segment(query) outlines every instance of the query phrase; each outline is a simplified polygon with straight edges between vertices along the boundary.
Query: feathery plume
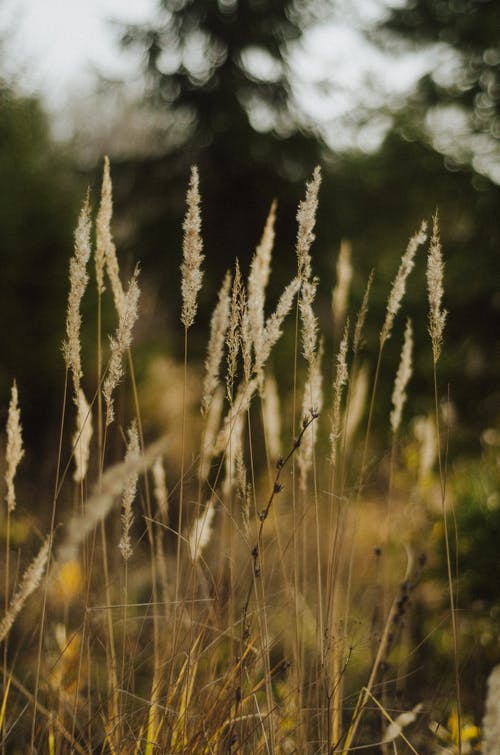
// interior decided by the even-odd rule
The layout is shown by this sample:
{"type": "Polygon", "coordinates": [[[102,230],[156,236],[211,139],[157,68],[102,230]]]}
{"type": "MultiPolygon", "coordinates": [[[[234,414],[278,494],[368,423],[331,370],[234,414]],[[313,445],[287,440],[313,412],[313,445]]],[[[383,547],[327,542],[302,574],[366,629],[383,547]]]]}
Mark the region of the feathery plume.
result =
{"type": "Polygon", "coordinates": [[[76,429],[73,438],[73,453],[75,465],[75,470],[73,476],[74,481],[78,483],[83,481],[87,474],[90,455],[90,444],[93,433],[91,408],[86,399],[84,392],[80,387],[78,392],[77,403],[77,410],[76,429]]]}
{"type": "Polygon", "coordinates": [[[191,559],[195,563],[200,557],[202,552],[206,547],[210,540],[212,532],[212,525],[215,512],[214,501],[211,499],[206,506],[205,510],[200,517],[196,518],[194,522],[188,538],[188,542],[191,559]]]}
{"type": "Polygon", "coordinates": [[[222,483],[222,492],[225,497],[229,497],[237,481],[237,465],[239,457],[243,458],[243,436],[245,425],[245,416],[242,411],[235,412],[230,431],[230,439],[224,455],[225,472],[224,479],[222,483]]]}
{"type": "MultiPolygon", "coordinates": [[[[312,411],[318,415],[321,411],[323,403],[322,386],[322,375],[321,366],[323,351],[322,343],[309,365],[308,376],[304,389],[302,412],[303,417],[309,417],[312,411]]],[[[314,448],[317,436],[315,423],[311,423],[303,435],[301,444],[298,451],[299,481],[299,485],[302,492],[305,493],[307,489],[307,481],[308,475],[312,467],[314,448]]]]}
{"type": "Polygon", "coordinates": [[[349,401],[349,410],[346,419],[346,426],[345,430],[346,438],[346,444],[349,445],[361,421],[365,409],[369,383],[369,371],[365,363],[356,373],[352,379],[353,385],[349,401]]]}
{"type": "Polygon", "coordinates": [[[273,200],[260,242],[257,247],[251,262],[248,280],[248,307],[254,347],[254,351],[257,355],[261,348],[264,330],[265,314],[265,295],[269,279],[271,259],[275,236],[276,200],[273,200]]]}
{"type": "Polygon", "coordinates": [[[14,622],[30,595],[39,585],[43,576],[47,563],[49,552],[50,539],[46,538],[40,550],[23,575],[21,582],[13,598],[5,615],[0,623],[0,642],[3,641],[8,634],[14,622]]]}
{"type": "Polygon", "coordinates": [[[401,420],[403,408],[407,397],[406,388],[412,373],[413,332],[411,321],[408,317],[405,330],[403,346],[399,365],[395,381],[392,397],[393,409],[390,416],[391,427],[394,435],[399,428],[401,420]]]}
{"type": "Polygon", "coordinates": [[[161,455],[154,462],[152,468],[152,472],[154,487],[153,491],[157,506],[158,511],[164,524],[168,523],[169,508],[168,491],[166,483],[166,478],[164,465],[161,455]]]}
{"type": "Polygon", "coordinates": [[[425,480],[431,472],[436,460],[437,453],[436,448],[436,431],[434,419],[432,415],[417,417],[414,422],[414,434],[420,446],[419,475],[419,481],[425,480]]]}
{"type": "Polygon", "coordinates": [[[112,188],[109,159],[106,155],[104,163],[100,205],[96,221],[96,247],[95,258],[97,289],[99,294],[104,293],[104,266],[111,285],[116,311],[120,317],[124,304],[124,292],[119,273],[119,267],[116,250],[111,231],[111,222],[113,211],[112,188]]]}
{"type": "Polygon", "coordinates": [[[302,323],[302,332],[303,354],[309,365],[313,362],[315,356],[317,345],[317,333],[318,325],[317,318],[314,314],[312,306],[316,293],[319,279],[316,277],[302,281],[299,302],[299,307],[302,323]]]}
{"type": "Polygon", "coordinates": [[[206,412],[212,400],[215,391],[219,383],[219,372],[224,350],[225,339],[228,326],[230,307],[230,298],[229,294],[232,279],[229,270],[226,274],[218,295],[218,300],[211,319],[210,334],[207,351],[207,356],[205,362],[205,375],[203,387],[203,395],[201,404],[202,408],[202,412],[206,412]]]}
{"type": "Polygon", "coordinates": [[[300,287],[300,281],[298,277],[293,279],[284,290],[278,302],[276,309],[268,318],[265,326],[261,352],[256,357],[255,372],[260,385],[262,385],[264,368],[270,353],[282,334],[281,328],[284,320],[290,311],[295,297],[300,287]]]}
{"type": "Polygon", "coordinates": [[[281,427],[280,402],[276,380],[272,374],[267,373],[265,379],[264,390],[262,395],[263,405],[263,415],[266,441],[269,454],[272,461],[276,461],[281,455],[281,427]]]}
{"type": "Polygon", "coordinates": [[[63,343],[63,354],[67,369],[71,371],[74,389],[75,402],[78,402],[78,393],[82,376],[80,335],[81,321],[80,305],[88,283],[89,278],[86,268],[91,253],[90,236],[91,225],[89,199],[87,195],[81,210],[74,236],[74,254],[70,261],[70,290],[68,300],[66,326],[66,339],[63,343]]]}
{"type": "Polygon", "coordinates": [[[22,427],[20,419],[20,410],[18,400],[18,391],[16,382],[14,381],[11,388],[11,396],[9,405],[7,423],[6,468],[5,477],[7,488],[6,500],[8,511],[13,512],[16,506],[16,498],[14,480],[18,466],[24,455],[22,435],[22,427]]]}
{"type": "Polygon", "coordinates": [[[490,674],[487,685],[487,693],[485,711],[483,722],[483,733],[482,752],[486,755],[500,755],[500,665],[497,665],[490,674]]]}
{"type": "Polygon", "coordinates": [[[406,281],[414,266],[414,260],[417,250],[425,241],[427,237],[426,231],[427,225],[425,221],[422,221],[420,228],[416,234],[410,239],[406,251],[402,257],[398,271],[392,285],[391,291],[388,300],[385,320],[380,335],[380,345],[382,346],[391,335],[394,319],[401,306],[401,302],[405,293],[406,287],[406,281]]]}
{"type": "Polygon", "coordinates": [[[343,389],[348,381],[348,375],[347,356],[349,332],[350,323],[347,317],[342,340],[339,346],[337,357],[337,363],[336,374],[333,389],[333,403],[331,427],[330,439],[331,453],[330,460],[333,468],[335,468],[337,456],[337,442],[341,435],[341,408],[343,389]]]}
{"type": "Polygon", "coordinates": [[[114,418],[113,393],[124,374],[123,359],[125,352],[129,349],[132,339],[132,330],[138,316],[138,303],[140,291],[137,281],[139,271],[137,267],[130,281],[128,290],[124,298],[123,307],[119,317],[119,323],[115,336],[110,338],[110,358],[106,376],[103,387],[103,394],[106,404],[106,426],[110,425],[114,418]]]}
{"type": "Polygon", "coordinates": [[[222,386],[218,385],[208,409],[205,429],[202,438],[202,443],[198,475],[201,482],[205,482],[208,478],[211,461],[216,453],[215,449],[217,436],[219,430],[224,400],[224,392],[222,386]]]}
{"type": "Polygon", "coordinates": [[[429,333],[431,337],[434,363],[437,363],[440,355],[444,329],[447,313],[442,307],[444,265],[442,255],[442,251],[439,233],[439,222],[437,210],[433,219],[433,229],[428,256],[427,265],[427,282],[429,305],[429,333]]]}
{"type": "MultiPolygon", "coordinates": [[[[130,530],[133,520],[132,504],[136,496],[138,477],[138,473],[134,471],[124,477],[122,501],[122,535],[118,546],[124,560],[128,560],[132,554],[132,549],[130,535],[130,530]]],[[[128,431],[128,443],[125,458],[125,463],[138,459],[140,455],[139,440],[136,420],[134,419],[128,431]]]]}
{"type": "Polygon", "coordinates": [[[362,335],[366,318],[368,311],[369,298],[374,276],[374,269],[372,269],[369,276],[365,290],[361,307],[358,313],[355,326],[353,340],[353,345],[352,347],[354,356],[356,356],[362,344],[362,335]]]}
{"type": "Polygon", "coordinates": [[[183,248],[183,261],[181,265],[182,281],[181,287],[182,297],[182,308],[181,321],[187,330],[193,324],[197,309],[197,297],[202,284],[203,274],[200,268],[204,257],[202,253],[203,243],[201,237],[201,225],[199,183],[198,169],[195,165],[191,169],[191,176],[186,200],[187,208],[183,226],[184,233],[183,248]]]}
{"type": "Polygon", "coordinates": [[[240,336],[244,378],[247,383],[250,382],[252,371],[252,345],[253,341],[251,333],[251,324],[249,314],[247,296],[245,286],[242,284],[240,291],[239,305],[240,325],[240,336]]]}
{"type": "Polygon", "coordinates": [[[382,743],[388,743],[393,742],[402,734],[403,729],[415,721],[419,712],[422,708],[422,704],[418,704],[410,711],[404,712],[397,716],[387,727],[383,735],[382,743]]]}
{"type": "Polygon", "coordinates": [[[244,382],[239,385],[233,402],[230,407],[228,412],[224,419],[223,424],[217,436],[213,449],[213,456],[217,455],[222,452],[226,453],[230,442],[232,439],[234,430],[238,416],[247,413],[254,395],[258,386],[257,379],[253,378],[249,383],[244,382]]]}
{"type": "Polygon", "coordinates": [[[164,436],[144,450],[142,454],[119,463],[107,469],[101,479],[99,486],[87,501],[84,514],[73,515],[67,526],[66,536],[58,551],[58,561],[65,562],[76,558],[78,548],[99,523],[105,519],[110,512],[116,499],[123,493],[124,481],[134,474],[139,475],[151,467],[157,457],[165,452],[167,445],[167,440],[164,436]]]}
{"type": "Polygon", "coordinates": [[[240,269],[238,260],[236,260],[234,280],[233,280],[229,320],[226,336],[227,354],[226,388],[228,400],[232,402],[233,396],[234,380],[236,375],[238,352],[239,354],[240,340],[239,334],[240,324],[240,303],[242,283],[240,269]]]}
{"type": "Polygon", "coordinates": [[[336,267],[336,285],[332,292],[332,309],[335,333],[339,333],[344,323],[347,309],[350,287],[353,275],[353,271],[351,261],[351,244],[342,240],[336,267]]]}
{"type": "Polygon", "coordinates": [[[306,195],[304,201],[300,202],[297,214],[298,228],[296,246],[296,251],[298,263],[298,276],[301,281],[307,280],[311,278],[311,262],[310,249],[315,238],[314,231],[318,201],[318,194],[321,181],[321,174],[320,167],[317,165],[314,171],[312,180],[306,184],[306,195]]]}

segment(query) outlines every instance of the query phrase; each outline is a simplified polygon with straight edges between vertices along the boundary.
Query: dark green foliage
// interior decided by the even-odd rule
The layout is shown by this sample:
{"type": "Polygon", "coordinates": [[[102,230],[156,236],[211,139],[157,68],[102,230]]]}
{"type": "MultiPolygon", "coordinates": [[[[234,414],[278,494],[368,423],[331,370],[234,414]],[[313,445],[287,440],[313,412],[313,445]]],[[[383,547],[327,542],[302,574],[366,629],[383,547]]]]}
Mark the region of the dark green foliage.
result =
{"type": "Polygon", "coordinates": [[[74,175],[70,174],[61,155],[51,143],[47,120],[36,98],[18,96],[4,84],[0,89],[0,226],[1,240],[0,317],[2,324],[2,339],[0,351],[0,391],[3,406],[7,406],[11,382],[15,377],[18,381],[24,425],[28,433],[40,441],[45,438],[49,423],[48,418],[53,416],[64,374],[62,354],[58,369],[54,369],[54,358],[58,358],[64,331],[64,317],[68,280],[69,261],[72,251],[72,228],[77,216],[77,194],[74,175]]]}
{"type": "Polygon", "coordinates": [[[383,28],[412,45],[443,43],[449,46],[456,58],[452,69],[443,78],[443,71],[438,71],[439,79],[435,74],[424,76],[411,103],[416,112],[425,115],[427,109],[435,105],[456,105],[464,109],[470,116],[471,129],[497,139],[500,134],[500,48],[499,44],[500,6],[497,0],[412,0],[399,8],[393,8],[383,28]]]}

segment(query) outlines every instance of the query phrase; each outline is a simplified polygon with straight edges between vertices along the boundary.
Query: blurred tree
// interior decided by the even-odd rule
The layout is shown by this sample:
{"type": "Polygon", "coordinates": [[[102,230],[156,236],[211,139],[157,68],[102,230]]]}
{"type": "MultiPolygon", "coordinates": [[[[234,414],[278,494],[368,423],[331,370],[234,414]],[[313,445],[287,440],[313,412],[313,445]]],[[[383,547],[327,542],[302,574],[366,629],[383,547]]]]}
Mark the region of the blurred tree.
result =
{"type": "Polygon", "coordinates": [[[438,140],[443,150],[453,158],[473,162],[479,171],[490,173],[492,162],[496,162],[496,177],[500,181],[500,149],[498,141],[500,134],[500,5],[497,0],[408,0],[400,7],[392,8],[381,28],[389,33],[388,40],[397,40],[417,48],[440,45],[439,63],[430,74],[426,74],[419,82],[417,89],[409,101],[414,125],[419,123],[433,137],[432,119],[442,114],[443,120],[436,122],[445,127],[438,140]]]}
{"type": "Polygon", "coordinates": [[[7,84],[0,81],[0,225],[2,272],[0,279],[0,319],[2,323],[0,357],[0,390],[2,414],[5,418],[12,379],[17,378],[28,447],[30,441],[44,443],[59,412],[64,371],[60,348],[64,332],[65,307],[69,261],[72,251],[72,231],[77,215],[78,181],[60,152],[51,142],[48,121],[37,98],[17,95],[7,84]]]}
{"type": "MultiPolygon", "coordinates": [[[[161,0],[157,18],[153,25],[127,28],[123,43],[143,51],[149,102],[165,112],[165,124],[171,134],[171,147],[163,153],[137,162],[120,165],[115,162],[117,205],[126,204],[134,216],[133,223],[140,228],[140,255],[149,269],[154,265],[165,276],[166,266],[160,249],[173,238],[179,242],[173,247],[172,258],[178,259],[183,203],[182,186],[186,185],[189,163],[198,162],[200,170],[208,274],[219,280],[236,255],[245,263],[257,242],[272,199],[279,196],[280,215],[287,219],[280,228],[280,237],[292,255],[296,204],[303,191],[303,183],[320,159],[323,146],[318,134],[300,129],[290,81],[287,54],[288,45],[301,37],[306,13],[299,13],[300,4],[292,0],[255,0],[251,3],[232,0],[161,0]],[[141,197],[138,204],[130,200],[132,193],[141,197]]],[[[172,281],[170,269],[170,280],[162,280],[169,297],[177,296],[177,280],[172,281]]]]}

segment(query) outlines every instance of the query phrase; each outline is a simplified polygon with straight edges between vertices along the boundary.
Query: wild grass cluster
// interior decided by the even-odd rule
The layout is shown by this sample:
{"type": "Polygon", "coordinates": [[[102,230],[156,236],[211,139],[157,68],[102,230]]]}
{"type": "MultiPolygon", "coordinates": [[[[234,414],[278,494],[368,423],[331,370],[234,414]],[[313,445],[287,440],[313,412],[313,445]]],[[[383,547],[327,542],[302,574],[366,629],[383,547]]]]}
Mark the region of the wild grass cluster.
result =
{"type": "Polygon", "coordinates": [[[133,339],[141,313],[141,268],[124,281],[112,232],[112,187],[107,159],[95,225],[89,197],[85,198],[74,237],[63,353],[65,372],[56,468],[47,532],[35,528],[14,548],[17,510],[16,483],[23,473],[22,397],[13,381],[6,428],[4,528],[4,614],[0,627],[3,646],[0,721],[3,752],[92,753],[232,753],[465,752],[495,750],[494,731],[498,731],[498,673],[492,677],[484,734],[468,718],[461,686],[461,638],[457,607],[457,567],[452,555],[447,482],[447,426],[438,366],[445,343],[444,266],[437,214],[415,231],[395,268],[384,320],[378,326],[378,358],[373,367],[364,358],[365,328],[376,271],[367,278],[360,311],[350,311],[351,253],[346,243],[339,252],[329,320],[319,323],[313,245],[322,172],[316,168],[298,208],[295,256],[290,255],[291,278],[276,302],[267,302],[278,205],[273,203],[246,276],[237,260],[233,270],[221,271],[221,284],[207,332],[204,366],[189,353],[192,328],[205,329],[197,314],[204,267],[200,178],[193,167],[187,192],[183,247],[179,252],[182,306],[177,316],[185,347],[182,365],[158,356],[147,379],[138,382],[133,339]],[[428,323],[405,322],[398,372],[386,377],[394,386],[383,437],[390,439],[383,453],[374,441],[374,420],[387,340],[400,337],[406,292],[417,255],[427,255],[428,323]],[[415,347],[427,354],[434,378],[426,416],[411,417],[412,363],[415,347]],[[97,303],[95,346],[91,360],[82,350],[82,301],[93,285],[97,303]],[[448,574],[441,602],[421,578],[441,547],[448,574]],[[425,649],[436,632],[446,648],[445,671],[425,649]],[[110,298],[114,306],[115,332],[104,333],[103,306],[110,298]],[[272,365],[287,333],[286,378],[272,365]],[[435,606],[435,624],[429,628],[417,614],[435,606]]]}

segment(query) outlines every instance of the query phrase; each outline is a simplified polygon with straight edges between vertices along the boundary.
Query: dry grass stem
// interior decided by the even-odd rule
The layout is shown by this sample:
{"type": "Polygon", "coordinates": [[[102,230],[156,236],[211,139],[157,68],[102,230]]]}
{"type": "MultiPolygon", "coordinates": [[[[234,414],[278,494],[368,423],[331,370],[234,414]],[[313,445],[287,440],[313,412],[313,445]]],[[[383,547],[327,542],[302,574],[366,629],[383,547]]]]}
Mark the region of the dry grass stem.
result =
{"type": "Polygon", "coordinates": [[[230,272],[228,270],[218,295],[218,301],[212,315],[210,329],[210,335],[207,350],[207,356],[205,362],[205,375],[203,387],[203,393],[201,405],[203,412],[206,412],[211,402],[217,387],[220,381],[220,367],[223,357],[226,334],[228,328],[231,300],[229,294],[232,280],[230,272]]]}
{"type": "Polygon", "coordinates": [[[119,323],[115,336],[110,339],[110,358],[107,372],[103,387],[103,394],[106,404],[106,426],[110,425],[114,418],[114,410],[113,393],[124,374],[123,360],[124,356],[131,345],[132,339],[132,331],[138,315],[139,287],[137,281],[139,271],[136,269],[132,277],[123,303],[123,307],[119,317],[119,323]]]}
{"type": "Polygon", "coordinates": [[[385,320],[380,333],[380,344],[382,347],[386,340],[390,337],[395,317],[400,308],[405,292],[407,279],[414,267],[414,260],[417,250],[425,241],[427,237],[426,231],[427,225],[425,221],[422,221],[419,231],[410,239],[406,251],[402,257],[398,271],[392,285],[390,294],[388,300],[385,320]]]}
{"type": "Polygon", "coordinates": [[[394,434],[398,431],[401,421],[403,408],[407,398],[406,389],[412,373],[413,332],[411,321],[408,317],[405,330],[404,341],[400,361],[395,381],[392,397],[393,409],[390,416],[391,427],[394,434]]]}
{"type": "MultiPolygon", "coordinates": [[[[127,560],[131,557],[133,551],[130,536],[130,530],[133,520],[133,515],[132,506],[137,491],[138,473],[134,470],[124,478],[122,501],[122,513],[121,517],[122,525],[122,535],[119,544],[119,549],[124,559],[127,560]]],[[[125,463],[138,460],[140,456],[140,452],[139,439],[136,420],[134,420],[128,431],[128,444],[125,459],[125,463]]]]}
{"type": "Polygon", "coordinates": [[[18,390],[15,380],[11,388],[11,395],[8,412],[7,425],[6,465],[5,477],[7,489],[6,498],[7,507],[9,512],[14,511],[16,506],[16,497],[14,481],[18,466],[24,455],[22,435],[22,428],[20,418],[20,410],[18,400],[18,390]]]}
{"type": "Polygon", "coordinates": [[[182,280],[181,286],[182,300],[182,307],[181,320],[186,329],[190,328],[194,321],[197,309],[197,297],[202,284],[203,274],[201,270],[201,264],[204,258],[202,252],[203,244],[201,236],[201,225],[199,183],[198,169],[195,165],[191,169],[191,176],[186,200],[187,208],[183,226],[184,231],[183,250],[183,261],[181,266],[182,280]]]}
{"type": "Polygon", "coordinates": [[[82,207],[74,237],[74,254],[70,261],[70,288],[68,300],[66,326],[66,339],[63,343],[63,353],[67,369],[71,372],[73,380],[75,403],[78,403],[78,396],[82,374],[80,333],[82,320],[80,310],[81,303],[88,283],[87,264],[91,254],[90,234],[91,230],[91,224],[89,200],[87,196],[82,207]]]}
{"type": "Polygon", "coordinates": [[[447,311],[442,309],[443,286],[444,265],[442,255],[442,251],[439,233],[439,222],[437,210],[433,219],[433,231],[431,239],[427,262],[427,282],[429,305],[429,333],[431,337],[434,363],[437,363],[440,355],[444,329],[447,315],[447,311]]]}
{"type": "Polygon", "coordinates": [[[4,640],[8,634],[14,622],[22,609],[28,598],[40,584],[46,567],[49,553],[50,539],[47,538],[41,548],[37,555],[25,572],[17,591],[11,601],[7,612],[0,623],[0,642],[4,640]]]}
{"type": "Polygon", "coordinates": [[[332,292],[332,309],[335,332],[339,334],[344,324],[347,311],[350,288],[353,275],[353,270],[351,260],[351,245],[346,241],[342,241],[336,267],[336,285],[332,292]]]}
{"type": "Polygon", "coordinates": [[[80,386],[78,393],[77,408],[76,429],[73,438],[73,453],[75,468],[73,475],[74,481],[78,483],[82,482],[86,478],[90,456],[90,445],[93,434],[92,415],[91,408],[87,401],[84,392],[80,386]]]}

